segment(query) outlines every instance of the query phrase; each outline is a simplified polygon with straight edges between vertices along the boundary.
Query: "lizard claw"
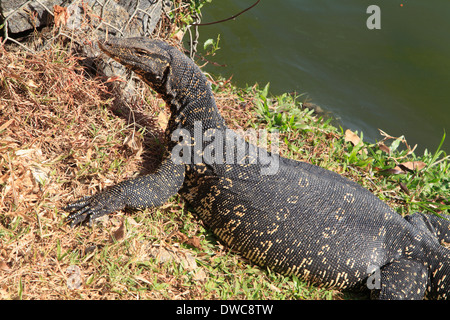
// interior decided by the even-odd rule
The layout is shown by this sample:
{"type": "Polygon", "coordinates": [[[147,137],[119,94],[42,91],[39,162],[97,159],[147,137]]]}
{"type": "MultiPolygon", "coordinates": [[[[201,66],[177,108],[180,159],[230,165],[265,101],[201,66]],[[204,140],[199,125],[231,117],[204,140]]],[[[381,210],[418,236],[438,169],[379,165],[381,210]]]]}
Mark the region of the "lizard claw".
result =
{"type": "Polygon", "coordinates": [[[62,208],[65,211],[70,213],[66,218],[66,222],[70,222],[70,226],[73,227],[85,221],[88,215],[92,215],[92,210],[90,206],[89,205],[89,199],[92,197],[85,197],[75,202],[69,204],[62,208]]]}
{"type": "Polygon", "coordinates": [[[90,197],[85,197],[79,200],[69,204],[63,208],[63,210],[70,213],[66,218],[66,222],[70,222],[70,226],[73,227],[84,222],[89,218],[89,224],[91,227],[94,220],[106,214],[112,213],[125,207],[125,198],[121,192],[113,188],[90,197]]]}

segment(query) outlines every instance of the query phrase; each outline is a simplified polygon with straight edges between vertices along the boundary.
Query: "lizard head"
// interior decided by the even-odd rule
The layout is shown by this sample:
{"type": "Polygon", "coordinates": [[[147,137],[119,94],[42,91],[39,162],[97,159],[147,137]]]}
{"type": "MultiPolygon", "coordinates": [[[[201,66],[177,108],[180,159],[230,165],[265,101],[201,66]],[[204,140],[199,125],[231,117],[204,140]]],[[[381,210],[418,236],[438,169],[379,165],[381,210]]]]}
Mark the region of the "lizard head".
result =
{"type": "Polygon", "coordinates": [[[115,38],[107,40],[99,40],[98,44],[101,50],[109,56],[121,64],[132,70],[148,85],[158,92],[170,107],[173,112],[177,112],[182,108],[189,105],[195,100],[207,99],[204,103],[210,105],[214,103],[214,99],[208,82],[206,78],[194,61],[189,58],[179,50],[160,40],[138,37],[140,38],[115,38]]]}
{"type": "Polygon", "coordinates": [[[101,40],[98,42],[100,49],[113,59],[129,68],[137,74],[149,85],[157,91],[161,87],[167,79],[172,58],[169,52],[171,47],[164,42],[159,40],[154,40],[142,37],[138,38],[117,39],[101,40]]]}

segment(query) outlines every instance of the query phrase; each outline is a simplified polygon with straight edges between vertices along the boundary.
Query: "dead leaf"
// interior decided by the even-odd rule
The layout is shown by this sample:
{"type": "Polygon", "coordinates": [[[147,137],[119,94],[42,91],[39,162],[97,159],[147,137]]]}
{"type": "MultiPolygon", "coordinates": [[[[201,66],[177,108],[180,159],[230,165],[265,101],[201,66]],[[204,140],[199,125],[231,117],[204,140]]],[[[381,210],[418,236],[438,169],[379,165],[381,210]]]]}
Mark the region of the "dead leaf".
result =
{"type": "Polygon", "coordinates": [[[394,168],[386,170],[387,171],[392,174],[402,174],[407,173],[399,166],[395,166],[394,168]]]}
{"type": "Polygon", "coordinates": [[[177,230],[173,231],[169,236],[169,238],[176,237],[176,238],[181,240],[182,243],[186,242],[189,238],[188,236],[177,230]]]}
{"type": "Polygon", "coordinates": [[[135,158],[138,159],[142,153],[143,152],[143,148],[142,137],[138,135],[137,136],[135,132],[132,132],[125,138],[123,143],[127,146],[134,152],[135,152],[135,158]]]}
{"type": "Polygon", "coordinates": [[[69,290],[79,289],[82,285],[83,281],[82,280],[82,276],[81,271],[79,267],[75,265],[70,265],[65,272],[69,274],[69,276],[67,279],[67,286],[69,290]]]}
{"type": "Polygon", "coordinates": [[[180,258],[180,261],[184,268],[190,270],[194,270],[197,268],[197,264],[195,258],[188,252],[183,252],[180,258]]]}
{"type": "Polygon", "coordinates": [[[196,236],[189,237],[181,232],[177,231],[172,232],[170,236],[169,237],[175,236],[176,237],[182,242],[180,243],[185,243],[194,247],[198,249],[202,249],[202,247],[200,244],[200,238],[196,236]]]}
{"type": "Polygon", "coordinates": [[[124,220],[123,218],[121,224],[118,229],[114,231],[110,239],[110,242],[119,241],[125,238],[125,227],[124,220]]]}
{"type": "Polygon", "coordinates": [[[400,187],[406,194],[410,195],[409,189],[406,187],[406,185],[401,182],[399,182],[400,187]]]}
{"type": "Polygon", "coordinates": [[[120,77],[118,76],[114,76],[109,78],[108,78],[106,82],[107,83],[113,82],[116,81],[125,83],[127,82],[120,77]]]}
{"type": "Polygon", "coordinates": [[[202,246],[200,244],[200,238],[196,236],[192,236],[194,237],[189,238],[185,243],[194,247],[198,249],[202,249],[202,246]]]}
{"type": "Polygon", "coordinates": [[[413,162],[409,162],[401,163],[401,165],[412,171],[424,169],[422,168],[426,167],[426,164],[424,162],[418,161],[411,161],[413,162]]]}
{"type": "Polygon", "coordinates": [[[192,280],[193,279],[195,281],[204,282],[207,278],[207,276],[203,269],[198,269],[193,276],[192,280]]]}
{"type": "Polygon", "coordinates": [[[406,172],[403,170],[398,166],[396,166],[396,167],[388,169],[383,170],[377,169],[381,174],[388,175],[404,174],[406,172]]]}
{"type": "Polygon", "coordinates": [[[7,263],[3,261],[0,261],[0,270],[4,272],[9,272],[7,273],[11,272],[11,270],[7,263]]]}
{"type": "Polygon", "coordinates": [[[379,149],[388,154],[389,156],[391,153],[391,152],[390,148],[385,145],[384,143],[380,142],[378,144],[379,149]]]}
{"type": "Polygon", "coordinates": [[[14,120],[15,119],[11,119],[9,120],[5,123],[0,126],[0,132],[7,128],[14,120]]]}
{"type": "Polygon", "coordinates": [[[163,111],[161,111],[158,116],[158,123],[163,130],[165,130],[167,126],[168,122],[168,118],[167,114],[163,111]]]}
{"type": "Polygon", "coordinates": [[[30,170],[37,184],[44,185],[49,181],[48,170],[46,170],[40,166],[36,164],[30,166],[30,170]]]}
{"type": "Polygon", "coordinates": [[[405,174],[408,170],[409,172],[413,172],[416,170],[420,170],[427,166],[424,162],[418,161],[414,161],[412,162],[408,162],[402,163],[398,165],[393,168],[384,170],[380,170],[380,173],[386,174],[390,174],[394,175],[399,174],[405,174]]]}
{"type": "Polygon", "coordinates": [[[189,251],[181,249],[175,246],[157,245],[153,245],[150,250],[150,255],[155,258],[158,263],[164,263],[173,261],[181,264],[184,268],[189,270],[193,270],[197,269],[197,264],[195,259],[189,251]]]}
{"type": "Polygon", "coordinates": [[[139,136],[134,133],[136,132],[132,132],[125,138],[123,143],[129,147],[134,151],[137,151],[141,149],[142,147],[142,142],[139,136]]]}
{"type": "Polygon", "coordinates": [[[358,135],[353,132],[349,129],[348,128],[345,132],[345,141],[347,142],[351,142],[354,146],[358,145],[361,141],[361,140],[358,135]]]}
{"type": "Polygon", "coordinates": [[[173,38],[179,42],[181,42],[183,38],[184,34],[184,31],[181,29],[179,29],[173,36],[173,38]]]}
{"type": "MultiPolygon", "coordinates": [[[[352,130],[347,129],[345,132],[345,140],[346,142],[350,142],[355,146],[356,146],[361,143],[362,143],[362,141],[358,135],[351,131],[352,130]]],[[[368,154],[368,152],[366,148],[362,148],[364,149],[358,151],[359,154],[365,153],[363,154],[368,154]]]]}
{"type": "Polygon", "coordinates": [[[62,7],[58,5],[54,5],[53,9],[54,11],[54,22],[56,27],[58,27],[61,25],[66,25],[69,17],[69,14],[66,7],[62,7]]]}
{"type": "Polygon", "coordinates": [[[156,261],[162,264],[169,261],[173,260],[171,255],[170,252],[163,247],[159,246],[153,246],[150,251],[150,255],[156,259],[156,261]]]}

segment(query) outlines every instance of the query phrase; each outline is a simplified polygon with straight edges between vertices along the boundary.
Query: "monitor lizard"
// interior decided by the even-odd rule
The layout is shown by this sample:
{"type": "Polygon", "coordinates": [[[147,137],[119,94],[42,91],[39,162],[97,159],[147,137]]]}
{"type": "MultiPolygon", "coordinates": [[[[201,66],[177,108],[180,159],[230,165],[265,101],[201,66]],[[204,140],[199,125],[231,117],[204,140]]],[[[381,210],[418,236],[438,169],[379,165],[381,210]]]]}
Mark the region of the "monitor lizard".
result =
{"type": "Polygon", "coordinates": [[[156,172],[121,182],[93,196],[84,198],[68,205],[64,209],[71,213],[67,218],[73,226],[125,208],[145,208],[162,205],[171,196],[178,193],[193,207],[198,215],[217,237],[254,263],[287,275],[295,275],[335,288],[351,288],[368,287],[377,299],[421,299],[425,297],[445,299],[450,295],[450,256],[448,250],[441,245],[441,241],[450,242],[450,222],[444,219],[420,213],[411,214],[404,218],[369,191],[358,184],[336,173],[308,163],[287,159],[272,153],[266,154],[271,161],[278,161],[275,172],[265,171],[269,163],[260,159],[262,150],[231,133],[218,110],[209,82],[198,66],[180,51],[163,41],[144,38],[119,39],[99,40],[99,46],[106,54],[135,72],[147,84],[160,94],[168,105],[171,113],[166,134],[170,138],[164,159],[156,172]],[[204,137],[194,136],[199,129],[204,137]],[[211,136],[216,140],[211,145],[211,136]]]}

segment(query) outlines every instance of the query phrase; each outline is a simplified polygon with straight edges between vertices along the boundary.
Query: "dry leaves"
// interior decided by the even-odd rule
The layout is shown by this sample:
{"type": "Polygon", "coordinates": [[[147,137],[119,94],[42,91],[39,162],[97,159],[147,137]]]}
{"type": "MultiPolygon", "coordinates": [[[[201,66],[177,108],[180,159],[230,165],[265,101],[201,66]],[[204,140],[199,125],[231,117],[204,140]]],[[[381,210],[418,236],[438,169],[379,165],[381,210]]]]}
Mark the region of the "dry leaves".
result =
{"type": "Polygon", "coordinates": [[[200,243],[200,241],[199,237],[195,236],[189,237],[181,232],[177,231],[173,231],[169,237],[175,237],[179,239],[180,239],[181,243],[184,243],[194,247],[200,250],[202,250],[203,249],[200,243]]]}
{"type": "MultiPolygon", "coordinates": [[[[126,126],[127,121],[119,117],[109,118],[109,111],[103,112],[105,105],[109,105],[111,97],[101,79],[86,77],[86,73],[78,64],[79,59],[68,52],[62,52],[62,43],[36,54],[18,51],[8,51],[0,45],[0,234],[0,299],[77,299],[84,297],[91,299],[125,299],[136,298],[135,285],[116,282],[108,276],[110,271],[104,270],[98,248],[108,245],[108,258],[129,257],[122,251],[135,250],[139,261],[154,260],[149,257],[148,242],[135,239],[126,227],[130,225],[129,221],[119,223],[110,231],[106,228],[83,228],[71,229],[62,223],[66,214],[60,209],[67,203],[113,183],[112,178],[122,180],[132,175],[142,163],[129,153],[130,148],[137,157],[144,147],[139,133],[129,134],[132,130],[126,126]],[[78,267],[73,265],[71,252],[80,252],[78,267]],[[128,162],[116,175],[116,161],[128,162]],[[123,238],[133,242],[132,248],[123,248],[123,238]],[[120,242],[112,245],[107,241],[112,237],[120,242]],[[87,279],[94,279],[87,285],[87,279]]],[[[182,264],[197,282],[207,277],[196,267],[195,252],[172,245],[165,245],[158,251],[160,257],[182,264]]],[[[178,293],[177,279],[169,272],[174,266],[169,265],[166,272],[157,273],[148,269],[136,276],[153,286],[155,273],[158,281],[171,280],[170,288],[178,293]]],[[[69,18],[66,8],[54,6],[55,25],[62,28],[69,18]]],[[[164,297],[150,286],[148,290],[138,292],[140,297],[147,298],[164,297]]],[[[146,157],[160,157],[160,146],[154,150],[146,147],[146,157]]],[[[152,116],[162,108],[155,97],[150,106],[152,116]]],[[[132,264],[129,268],[131,276],[138,267],[132,264]]],[[[151,118],[151,125],[157,125],[156,119],[151,118]]],[[[198,241],[192,238],[192,245],[198,245],[198,241]]],[[[113,77],[109,81],[123,81],[113,77]]],[[[120,268],[121,260],[116,263],[120,268]]],[[[193,296],[201,293],[193,292],[193,296]]]]}
{"type": "Polygon", "coordinates": [[[177,41],[181,43],[182,40],[184,36],[184,31],[181,29],[180,29],[174,33],[173,38],[177,41]]]}
{"type": "MultiPolygon", "coordinates": [[[[345,132],[345,134],[344,138],[346,142],[350,142],[355,146],[357,146],[363,143],[361,139],[358,135],[351,131],[352,130],[347,129],[345,132]]],[[[364,149],[358,151],[359,154],[362,154],[364,151],[364,154],[368,154],[368,152],[366,148],[362,148],[364,149]]]]}
{"type": "Polygon", "coordinates": [[[408,151],[405,155],[401,157],[396,159],[397,160],[405,158],[411,154],[413,153],[417,146],[416,144],[412,149],[409,145],[404,137],[405,136],[398,137],[394,137],[379,129],[380,133],[384,138],[379,142],[377,144],[381,150],[389,155],[398,148],[400,144],[404,145],[408,151]],[[385,141],[389,141],[387,140],[395,140],[391,143],[391,147],[389,147],[385,145],[385,141]]]}
{"type": "MultiPolygon", "coordinates": [[[[404,156],[394,159],[398,164],[393,168],[385,170],[381,170],[382,173],[387,174],[404,174],[408,172],[413,172],[421,170],[426,167],[425,163],[421,161],[410,161],[402,163],[398,163],[398,160],[405,158],[404,156]]],[[[384,144],[384,141],[394,139],[392,149],[397,150],[399,143],[404,143],[408,150],[407,155],[411,154],[415,148],[411,149],[404,138],[405,137],[393,137],[381,130],[380,129],[380,133],[384,136],[383,140],[377,143],[378,147],[390,156],[393,150],[384,144]]],[[[345,132],[345,142],[351,142],[355,147],[363,142],[358,135],[351,131],[348,128],[345,132]]],[[[367,149],[362,150],[367,154],[367,149]]]]}
{"type": "MultiPolygon", "coordinates": [[[[406,174],[407,172],[414,173],[423,169],[426,167],[426,163],[425,163],[421,161],[411,161],[400,163],[398,163],[398,159],[402,159],[404,157],[399,157],[401,158],[396,159],[392,158],[397,164],[395,167],[383,170],[379,169],[377,169],[380,173],[390,175],[406,174]]],[[[390,148],[389,150],[389,155],[390,153],[390,148]]]]}
{"type": "Polygon", "coordinates": [[[411,162],[405,162],[400,164],[401,167],[411,170],[411,171],[420,170],[426,167],[426,165],[424,162],[420,161],[413,161],[411,162]]]}
{"type": "Polygon", "coordinates": [[[42,149],[36,146],[31,146],[27,149],[17,149],[18,145],[14,142],[4,139],[0,139],[0,144],[5,146],[3,150],[0,150],[0,163],[7,164],[8,170],[2,175],[0,175],[0,184],[4,184],[4,188],[0,188],[0,212],[4,211],[5,215],[20,216],[29,222],[35,220],[25,213],[36,207],[36,201],[40,199],[44,190],[50,194],[56,194],[57,185],[51,179],[49,174],[52,168],[47,164],[49,161],[43,154],[42,149]],[[14,206],[15,210],[11,210],[14,206]]]}
{"type": "Polygon", "coordinates": [[[69,290],[79,289],[82,285],[83,284],[82,275],[80,268],[76,265],[71,265],[67,268],[66,273],[69,274],[69,275],[67,279],[67,286],[69,290]]]}
{"type": "Polygon", "coordinates": [[[161,264],[169,262],[181,263],[184,268],[189,270],[193,270],[197,269],[197,264],[195,258],[191,255],[190,251],[181,249],[179,246],[175,245],[171,246],[163,244],[162,245],[158,244],[153,244],[150,250],[150,255],[157,260],[157,262],[161,264]]]}
{"type": "Polygon", "coordinates": [[[0,261],[0,271],[8,273],[12,271],[11,270],[7,263],[3,261],[0,261]]]}
{"type": "Polygon", "coordinates": [[[345,132],[345,134],[344,138],[346,142],[350,142],[355,146],[357,145],[362,142],[361,141],[360,137],[349,129],[348,128],[345,132]]]}
{"type": "Polygon", "coordinates": [[[414,161],[412,162],[407,162],[401,163],[397,165],[393,168],[385,170],[383,172],[391,174],[404,174],[408,172],[413,172],[418,171],[426,167],[426,163],[419,161],[414,161]]]}
{"type": "Polygon", "coordinates": [[[141,135],[137,135],[134,131],[125,137],[123,144],[129,147],[135,154],[135,159],[139,159],[143,151],[143,138],[141,135]]]}
{"type": "Polygon", "coordinates": [[[114,231],[110,238],[110,243],[112,243],[120,241],[124,239],[126,235],[125,225],[124,223],[125,219],[122,219],[120,226],[114,231]]]}
{"type": "Polygon", "coordinates": [[[54,22],[56,27],[62,26],[66,25],[69,18],[69,14],[67,10],[67,8],[59,6],[60,5],[54,5],[53,9],[54,11],[54,22]]]}
{"type": "Polygon", "coordinates": [[[389,156],[391,153],[391,152],[390,148],[386,146],[383,142],[379,142],[378,145],[379,149],[388,154],[389,156]]]}
{"type": "Polygon", "coordinates": [[[117,81],[117,82],[121,82],[125,83],[127,82],[120,77],[118,76],[113,76],[109,78],[108,78],[106,82],[107,83],[111,83],[117,81]]]}
{"type": "Polygon", "coordinates": [[[158,118],[158,123],[161,128],[161,129],[165,130],[167,126],[168,122],[168,117],[167,113],[163,110],[159,113],[158,118]]]}

